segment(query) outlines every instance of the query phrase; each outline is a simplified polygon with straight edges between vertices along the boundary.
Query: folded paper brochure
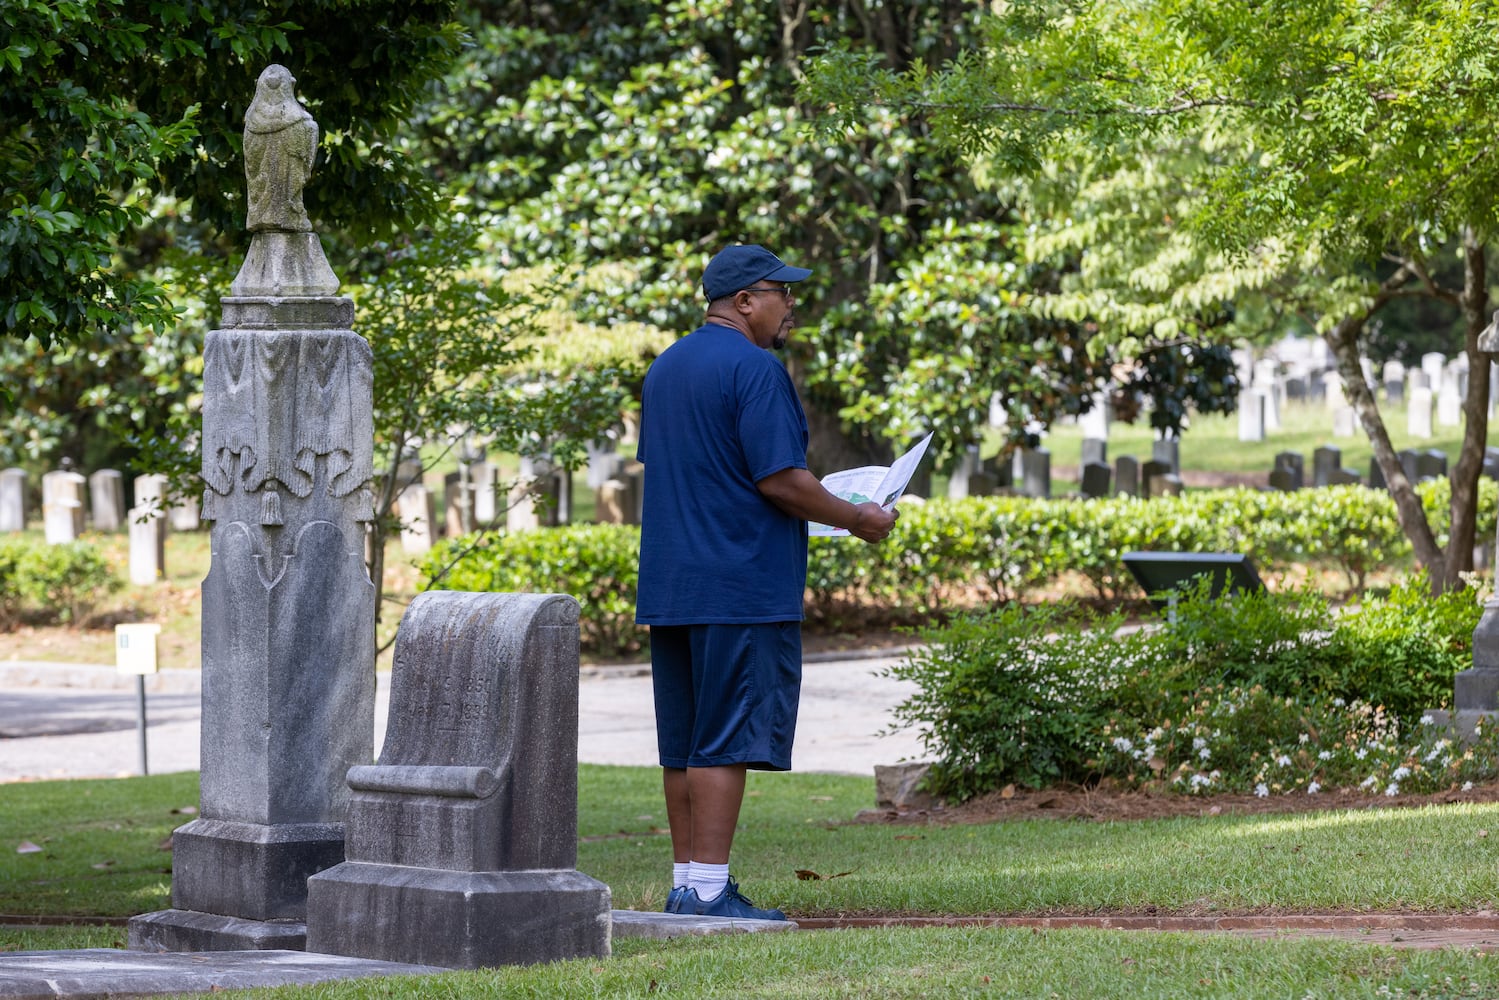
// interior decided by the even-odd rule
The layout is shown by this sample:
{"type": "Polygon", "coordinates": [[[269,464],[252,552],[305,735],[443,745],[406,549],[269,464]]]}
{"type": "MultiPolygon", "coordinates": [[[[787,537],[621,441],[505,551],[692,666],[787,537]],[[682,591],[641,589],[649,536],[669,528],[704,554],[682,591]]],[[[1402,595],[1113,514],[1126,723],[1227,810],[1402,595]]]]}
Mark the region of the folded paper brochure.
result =
{"type": "MultiPolygon", "coordinates": [[[[852,503],[876,502],[887,510],[893,507],[908,485],[924,455],[933,434],[929,433],[888,467],[868,466],[831,473],[821,480],[823,487],[835,495],[852,503]]],[[[848,536],[850,531],[811,521],[808,533],[813,536],[848,536]]]]}

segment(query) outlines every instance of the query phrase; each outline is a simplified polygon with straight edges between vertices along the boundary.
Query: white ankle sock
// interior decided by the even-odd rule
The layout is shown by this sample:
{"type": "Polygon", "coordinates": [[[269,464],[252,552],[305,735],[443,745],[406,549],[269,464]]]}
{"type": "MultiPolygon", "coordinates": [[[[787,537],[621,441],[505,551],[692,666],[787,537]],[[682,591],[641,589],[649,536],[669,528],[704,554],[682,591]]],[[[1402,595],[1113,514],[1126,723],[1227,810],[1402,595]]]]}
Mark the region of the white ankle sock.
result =
{"type": "Polygon", "coordinates": [[[685,886],[688,884],[690,864],[685,862],[673,862],[672,886],[673,888],[685,886]]]}
{"type": "Polygon", "coordinates": [[[727,884],[729,872],[729,864],[709,864],[693,861],[689,865],[688,880],[687,884],[697,892],[698,898],[706,902],[717,898],[723,891],[727,884]]]}

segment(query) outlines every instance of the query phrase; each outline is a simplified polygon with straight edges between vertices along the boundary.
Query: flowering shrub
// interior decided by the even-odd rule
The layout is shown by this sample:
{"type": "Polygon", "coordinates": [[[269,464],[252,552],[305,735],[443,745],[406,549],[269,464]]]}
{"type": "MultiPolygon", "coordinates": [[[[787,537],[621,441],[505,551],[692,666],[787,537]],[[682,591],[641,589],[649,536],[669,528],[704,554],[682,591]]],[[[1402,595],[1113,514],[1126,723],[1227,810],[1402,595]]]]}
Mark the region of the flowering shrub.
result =
{"type": "Polygon", "coordinates": [[[922,632],[923,645],[889,674],[918,684],[918,691],[894,710],[899,722],[919,728],[924,746],[938,759],[927,787],[934,792],[963,799],[1013,783],[1032,787],[1104,776],[1184,793],[1235,792],[1265,795],[1353,787],[1372,792],[1427,792],[1499,776],[1499,732],[1460,747],[1422,721],[1422,712],[1449,700],[1455,673],[1471,663],[1470,636],[1482,609],[1471,592],[1432,599],[1420,574],[1396,586],[1389,595],[1338,615],[1315,593],[1241,595],[1215,602],[1205,586],[1187,592],[1176,603],[1177,624],[1121,633],[1119,616],[1102,618],[1064,603],[1029,609],[1013,605],[922,632]]]}
{"type": "Polygon", "coordinates": [[[1430,793],[1499,777],[1499,727],[1478,727],[1473,742],[1455,743],[1448,732],[1431,727],[1427,716],[1404,728],[1396,717],[1364,702],[1311,702],[1276,696],[1257,686],[1246,689],[1218,687],[1183,705],[1181,711],[1144,732],[1137,727],[1105,725],[1097,759],[1098,770],[1133,787],[1156,787],[1189,794],[1228,792],[1264,796],[1356,788],[1371,794],[1430,793]]]}
{"type": "Polygon", "coordinates": [[[1109,709],[1131,672],[1119,668],[1147,654],[1144,636],[1113,638],[1122,620],[1116,615],[1095,622],[1088,614],[1061,604],[1028,608],[1012,604],[926,634],[929,643],[913,651],[904,662],[886,670],[887,675],[916,682],[919,690],[893,711],[899,723],[923,725],[922,743],[939,756],[926,785],[935,793],[962,799],[1012,782],[1032,786],[1082,780],[1093,773],[1093,741],[1109,719],[1109,709]],[[1068,615],[1081,614],[1096,627],[1078,629],[1068,615]],[[940,645],[929,642],[940,631],[940,645]]]}

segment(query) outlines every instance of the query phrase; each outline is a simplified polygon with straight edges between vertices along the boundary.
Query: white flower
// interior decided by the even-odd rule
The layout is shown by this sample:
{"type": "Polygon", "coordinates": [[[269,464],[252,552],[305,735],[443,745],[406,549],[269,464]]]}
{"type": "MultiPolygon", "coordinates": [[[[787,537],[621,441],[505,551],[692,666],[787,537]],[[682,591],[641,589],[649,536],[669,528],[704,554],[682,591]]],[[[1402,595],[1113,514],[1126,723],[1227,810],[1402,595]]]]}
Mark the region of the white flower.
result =
{"type": "Polygon", "coordinates": [[[1343,707],[1347,704],[1344,699],[1340,697],[1333,698],[1332,704],[1336,707],[1343,707]]]}
{"type": "Polygon", "coordinates": [[[1212,784],[1213,780],[1211,776],[1200,773],[1196,773],[1191,776],[1190,783],[1193,789],[1205,787],[1212,784]]]}
{"type": "Polygon", "coordinates": [[[1111,742],[1115,749],[1122,753],[1128,753],[1133,750],[1133,742],[1124,737],[1117,737],[1111,742]]]}
{"type": "Polygon", "coordinates": [[[1318,753],[1318,759],[1324,761],[1331,759],[1333,755],[1331,751],[1327,750],[1323,750],[1318,753]]]}
{"type": "Polygon", "coordinates": [[[1410,775],[1410,769],[1402,765],[1396,768],[1391,775],[1392,779],[1397,782],[1404,779],[1410,775]]]}
{"type": "Polygon", "coordinates": [[[1309,734],[1305,733],[1300,733],[1298,740],[1300,744],[1306,744],[1310,739],[1309,734]]]}
{"type": "Polygon", "coordinates": [[[1462,785],[1461,790],[1465,792],[1472,790],[1473,786],[1473,781],[1467,781],[1462,785]]]}
{"type": "Polygon", "coordinates": [[[1292,762],[1288,755],[1281,755],[1276,760],[1276,764],[1281,767],[1290,767],[1292,762]]]}
{"type": "Polygon", "coordinates": [[[1194,750],[1200,751],[1207,746],[1207,740],[1204,738],[1199,736],[1193,738],[1192,745],[1194,750]]]}
{"type": "Polygon", "coordinates": [[[1205,761],[1209,760],[1211,756],[1211,752],[1208,747],[1204,746],[1197,752],[1201,760],[1205,761]]]}
{"type": "Polygon", "coordinates": [[[1368,752],[1367,748],[1361,747],[1354,752],[1354,755],[1357,759],[1362,760],[1366,758],[1368,752]]]}
{"type": "Polygon", "coordinates": [[[1399,786],[1397,782],[1392,781],[1386,788],[1384,793],[1386,796],[1393,797],[1399,793],[1399,786]]]}
{"type": "Polygon", "coordinates": [[[1309,783],[1306,789],[1307,794],[1312,795],[1317,794],[1321,788],[1320,784],[1314,780],[1309,783]]]}
{"type": "Polygon", "coordinates": [[[1265,798],[1269,796],[1269,790],[1266,784],[1262,782],[1255,786],[1254,793],[1257,797],[1265,798]]]}
{"type": "Polygon", "coordinates": [[[1421,725],[1426,726],[1433,725],[1435,721],[1433,716],[1429,712],[1421,716],[1419,721],[1421,725]]]}
{"type": "Polygon", "coordinates": [[[1370,788],[1377,784],[1378,778],[1374,775],[1370,775],[1360,783],[1360,787],[1364,789],[1370,788]]]}

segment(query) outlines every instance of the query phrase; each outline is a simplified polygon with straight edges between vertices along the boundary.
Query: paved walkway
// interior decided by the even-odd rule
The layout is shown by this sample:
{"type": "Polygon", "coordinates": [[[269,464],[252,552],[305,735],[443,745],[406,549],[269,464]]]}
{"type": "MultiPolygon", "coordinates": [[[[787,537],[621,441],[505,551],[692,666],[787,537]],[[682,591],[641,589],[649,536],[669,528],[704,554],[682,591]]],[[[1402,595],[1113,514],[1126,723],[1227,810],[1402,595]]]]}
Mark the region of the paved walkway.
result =
{"type": "MultiPolygon", "coordinates": [[[[136,678],[120,676],[112,667],[0,662],[0,783],[25,780],[128,776],[140,773],[136,678]]],[[[894,723],[889,710],[915,688],[911,685],[879,676],[880,670],[901,660],[901,654],[884,651],[870,655],[809,656],[804,671],[803,694],[793,762],[797,771],[873,775],[873,765],[922,758],[921,748],[913,732],[879,736],[894,723]]],[[[579,761],[585,763],[652,766],[657,764],[650,676],[646,666],[584,667],[580,683],[579,761]]],[[[199,676],[196,671],[163,671],[146,679],[147,769],[152,774],[199,768],[199,676]]],[[[386,673],[377,682],[374,747],[381,747],[388,709],[389,677],[386,673]]]]}

